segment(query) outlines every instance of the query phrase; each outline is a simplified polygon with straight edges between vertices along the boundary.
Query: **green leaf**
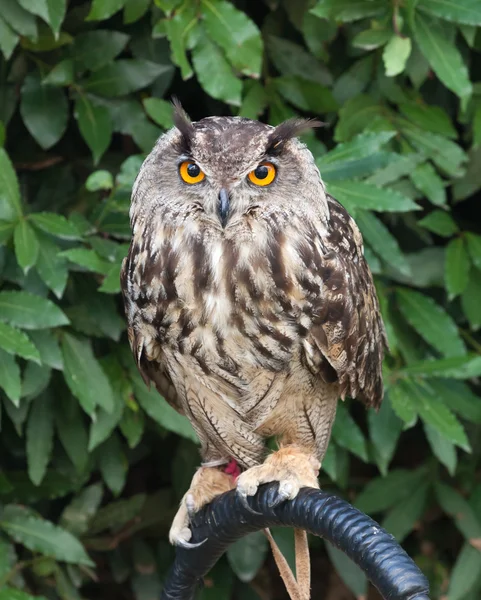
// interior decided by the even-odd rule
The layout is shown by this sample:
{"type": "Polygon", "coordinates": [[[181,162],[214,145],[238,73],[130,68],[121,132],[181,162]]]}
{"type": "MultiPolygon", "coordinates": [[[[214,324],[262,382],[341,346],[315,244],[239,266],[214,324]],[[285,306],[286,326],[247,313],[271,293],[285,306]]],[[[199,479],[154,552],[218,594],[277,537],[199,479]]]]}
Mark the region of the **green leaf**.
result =
{"type": "Polygon", "coordinates": [[[101,483],[96,483],[84,488],[65,508],[62,513],[60,521],[60,525],[74,535],[83,535],[88,529],[89,522],[96,513],[100,506],[103,494],[103,487],[101,483]]]}
{"type": "Polygon", "coordinates": [[[79,129],[84,139],[92,152],[94,165],[97,165],[100,159],[110,145],[113,131],[109,110],[105,107],[93,104],[87,96],[82,95],[77,98],[75,105],[75,117],[78,122],[79,129]]]}
{"type": "Polygon", "coordinates": [[[73,61],[69,59],[66,59],[56,64],[42,82],[44,85],[63,86],[71,85],[74,81],[75,77],[74,65],[73,61]]]}
{"type": "Polygon", "coordinates": [[[423,339],[447,357],[459,356],[466,354],[465,346],[459,335],[456,325],[450,316],[431,298],[419,292],[406,288],[397,288],[398,306],[407,322],[414,328],[423,339]]]}
{"type": "Polygon", "coordinates": [[[393,410],[387,391],[379,411],[370,410],[368,413],[369,436],[373,446],[375,458],[380,470],[383,475],[387,474],[389,464],[394,454],[404,424],[397,416],[393,410]]]}
{"type": "Polygon", "coordinates": [[[335,130],[334,139],[339,142],[347,141],[357,134],[361,133],[364,129],[368,129],[373,122],[382,115],[384,111],[379,102],[369,96],[361,94],[348,99],[339,111],[339,119],[335,130]]]}
{"type": "Polygon", "coordinates": [[[0,219],[7,221],[13,221],[19,218],[22,214],[22,210],[18,180],[11,162],[5,150],[0,147],[0,219]]]}
{"type": "Polygon", "coordinates": [[[70,261],[90,271],[98,273],[105,274],[109,272],[111,268],[111,264],[107,261],[99,257],[97,253],[93,250],[85,248],[74,248],[62,252],[61,256],[66,258],[70,261]]]}
{"type": "Polygon", "coordinates": [[[479,272],[472,270],[469,279],[468,284],[461,298],[461,303],[463,311],[470,324],[471,328],[474,330],[478,330],[481,326],[481,312],[479,308],[481,305],[481,279],[479,272]]]}
{"type": "Polygon", "coordinates": [[[460,53],[454,44],[445,23],[431,17],[429,18],[416,11],[413,21],[414,38],[436,74],[446,87],[462,98],[470,96],[472,92],[472,87],[467,68],[460,53]]]}
{"type": "Polygon", "coordinates": [[[100,292],[106,293],[113,294],[119,293],[121,289],[120,286],[120,265],[114,265],[104,278],[102,285],[98,288],[100,292]]]}
{"type": "Polygon", "coordinates": [[[150,6],[151,0],[126,0],[124,8],[124,12],[123,19],[124,24],[130,24],[135,22],[142,18],[147,11],[150,6]]]}
{"type": "Polygon", "coordinates": [[[362,210],[357,213],[356,217],[356,221],[366,241],[382,260],[404,275],[409,276],[411,273],[411,269],[405,256],[402,252],[395,237],[389,231],[385,225],[374,215],[366,211],[362,210]]]}
{"type": "Polygon", "coordinates": [[[69,324],[69,321],[59,307],[49,300],[27,292],[21,291],[2,291],[0,294],[0,319],[5,320],[15,326],[26,329],[45,329],[69,324]]]}
{"type": "Polygon", "coordinates": [[[383,59],[385,68],[385,72],[388,77],[393,77],[403,72],[407,61],[411,52],[411,42],[410,38],[405,37],[395,34],[394,33],[384,49],[383,54],[383,59]]]}
{"type": "Polygon", "coordinates": [[[478,269],[481,269],[481,235],[477,235],[472,233],[467,232],[465,235],[465,238],[470,256],[473,263],[478,269]]]}
{"type": "Polygon", "coordinates": [[[131,379],[135,397],[140,405],[151,418],[167,430],[178,434],[195,442],[199,441],[188,420],[174,409],[153,389],[148,389],[138,374],[132,370],[131,373],[131,379]]]}
{"type": "MultiPolygon", "coordinates": [[[[189,40],[189,35],[196,27],[198,22],[198,18],[195,5],[190,2],[183,2],[181,6],[167,19],[160,22],[165,27],[165,31],[171,46],[172,61],[180,68],[182,77],[185,81],[193,75],[192,69],[186,55],[186,51],[189,40]]],[[[226,65],[222,65],[224,69],[226,65]]]]}
{"type": "Polygon", "coordinates": [[[58,36],[66,11],[66,0],[18,0],[21,6],[28,11],[39,16],[50,26],[56,37],[58,36]]]}
{"type": "Polygon", "coordinates": [[[451,0],[423,0],[416,6],[419,10],[426,13],[446,20],[464,24],[481,26],[481,6],[478,0],[461,0],[457,1],[451,0]]]}
{"type": "Polygon", "coordinates": [[[330,560],[339,576],[351,591],[352,591],[356,598],[365,598],[367,593],[368,585],[368,580],[365,574],[345,553],[329,543],[328,542],[325,546],[330,560]]]}
{"type": "Polygon", "coordinates": [[[410,174],[410,177],[415,187],[425,195],[434,205],[441,206],[446,206],[447,202],[446,192],[444,183],[430,163],[427,162],[417,166],[410,174]]]}
{"type": "Polygon", "coordinates": [[[456,445],[470,452],[470,447],[463,427],[448,407],[441,403],[435,390],[431,387],[427,381],[414,382],[406,381],[405,383],[408,387],[413,405],[425,423],[429,424],[433,427],[444,437],[456,445]]]}
{"type": "Polygon", "coordinates": [[[39,243],[37,238],[35,232],[26,220],[22,219],[17,224],[14,231],[14,241],[16,257],[19,265],[26,274],[32,266],[36,263],[39,251],[39,243]]]}
{"type": "Polygon", "coordinates": [[[481,571],[481,552],[473,547],[469,543],[465,543],[460,552],[457,556],[456,561],[450,575],[448,591],[448,596],[449,600],[466,600],[469,594],[475,587],[479,579],[479,574],[481,571]]]}
{"type": "Polygon", "coordinates": [[[66,382],[72,393],[79,401],[83,409],[88,415],[92,415],[96,406],[100,406],[108,412],[112,412],[114,407],[114,399],[109,381],[93,353],[90,343],[68,334],[64,334],[62,338],[62,348],[64,363],[64,374],[66,382]]]}
{"type": "Polygon", "coordinates": [[[273,80],[276,89],[282,97],[295,106],[303,110],[315,112],[328,112],[337,109],[337,104],[330,89],[326,86],[294,76],[289,75],[287,76],[279,77],[273,80]]]}
{"type": "Polygon", "coordinates": [[[211,39],[206,36],[202,36],[192,52],[192,59],[194,67],[199,83],[208,94],[214,98],[236,106],[241,106],[241,101],[242,83],[235,75],[219,48],[211,39]],[[211,67],[213,63],[217,67],[213,70],[211,67]]]}
{"type": "Polygon", "coordinates": [[[120,494],[125,484],[128,465],[127,460],[123,452],[118,435],[115,434],[110,436],[107,440],[99,449],[99,465],[103,480],[116,497],[120,494]]]}
{"type": "Polygon", "coordinates": [[[253,579],[262,565],[266,557],[268,549],[268,540],[261,531],[249,534],[230,545],[227,551],[227,558],[231,567],[240,580],[247,583],[253,579]]]}
{"type": "Polygon", "coordinates": [[[37,142],[43,149],[47,149],[55,145],[61,138],[66,130],[69,116],[68,103],[63,89],[49,85],[42,85],[39,73],[32,73],[27,76],[21,89],[21,96],[20,111],[26,127],[37,142]]]}
{"type": "Polygon", "coordinates": [[[462,294],[468,285],[470,269],[470,261],[464,240],[460,237],[451,240],[446,249],[445,260],[445,278],[446,288],[450,299],[454,298],[460,294],[462,294]]]}
{"type": "Polygon", "coordinates": [[[419,209],[418,205],[409,198],[394,190],[389,188],[381,188],[374,185],[363,182],[345,181],[335,181],[337,182],[328,184],[328,192],[342,204],[346,207],[349,212],[355,212],[356,208],[367,210],[372,210],[384,212],[407,212],[413,210],[419,209]]]}
{"type": "Polygon", "coordinates": [[[21,380],[20,369],[13,356],[0,348],[0,388],[2,388],[7,396],[15,406],[18,406],[21,395],[21,380]]]}
{"type": "Polygon", "coordinates": [[[475,512],[467,501],[453,488],[441,482],[436,482],[435,487],[436,497],[443,510],[454,519],[455,524],[467,541],[477,539],[481,539],[481,522],[475,512]]]}
{"type": "Polygon", "coordinates": [[[429,485],[427,481],[423,481],[418,486],[403,502],[399,503],[391,510],[383,521],[382,526],[395,537],[400,542],[411,532],[414,527],[416,522],[420,519],[425,509],[429,485]]]}
{"type": "Polygon", "coordinates": [[[9,353],[20,356],[28,360],[32,360],[40,364],[40,356],[38,351],[25,333],[6,323],[0,322],[0,347],[9,353]]]}
{"type": "Polygon", "coordinates": [[[110,30],[96,30],[78,34],[75,37],[71,49],[71,56],[78,70],[86,70],[95,71],[102,67],[111,63],[116,56],[124,49],[129,40],[129,36],[122,32],[110,30]]]}
{"type": "Polygon", "coordinates": [[[86,17],[86,21],[105,20],[109,18],[125,6],[126,0],[93,0],[90,11],[86,17]]]}
{"type": "Polygon", "coordinates": [[[125,95],[138,90],[147,86],[162,74],[170,70],[170,65],[162,65],[142,59],[120,59],[105,65],[91,74],[84,83],[84,89],[90,93],[111,98],[125,95]]]}
{"type": "Polygon", "coordinates": [[[36,265],[36,269],[41,279],[54,293],[59,299],[62,298],[68,279],[67,261],[61,256],[59,247],[46,236],[40,236],[40,243],[39,254],[36,265]]]}
{"type": "Polygon", "coordinates": [[[143,100],[143,104],[146,111],[150,118],[164,129],[170,129],[173,125],[173,105],[167,101],[157,98],[151,97],[143,100]]]}
{"type": "Polygon", "coordinates": [[[103,190],[109,190],[114,187],[114,183],[112,174],[106,170],[98,170],[90,174],[85,183],[86,190],[93,192],[103,190]]]}
{"type": "Polygon", "coordinates": [[[325,66],[321,63],[301,46],[283,38],[270,35],[267,40],[267,48],[271,59],[278,71],[283,75],[290,75],[311,81],[326,86],[332,85],[333,79],[331,74],[325,66]]]}
{"type": "Polygon", "coordinates": [[[430,446],[434,454],[441,463],[445,465],[450,475],[454,476],[456,470],[457,460],[457,456],[455,447],[453,443],[442,435],[440,433],[437,429],[427,423],[424,423],[424,429],[430,446]]]}
{"type": "Polygon", "coordinates": [[[50,461],[53,447],[54,415],[52,401],[48,395],[43,394],[34,399],[29,415],[27,423],[26,434],[27,439],[26,444],[28,471],[29,476],[31,480],[35,485],[39,485],[44,478],[49,461],[50,461]]]}
{"type": "Polygon", "coordinates": [[[450,237],[459,231],[458,227],[450,214],[445,211],[439,210],[434,210],[418,222],[418,224],[432,232],[444,237],[450,237]]]}
{"type": "Polygon", "coordinates": [[[204,23],[208,36],[218,44],[224,51],[228,60],[233,67],[245,75],[260,78],[263,50],[261,34],[254,22],[242,11],[226,0],[201,0],[202,12],[204,19],[204,23]]]}
{"type": "Polygon", "coordinates": [[[111,502],[108,505],[101,507],[92,519],[88,530],[90,535],[94,535],[105,530],[118,530],[124,525],[139,516],[146,502],[146,498],[145,494],[137,494],[128,498],[111,502]]]}
{"type": "Polygon", "coordinates": [[[418,416],[412,401],[408,382],[402,381],[398,381],[389,387],[389,391],[392,408],[396,415],[406,424],[405,429],[411,428],[416,424],[418,416]]]}
{"type": "Polygon", "coordinates": [[[9,511],[5,509],[0,524],[1,528],[18,543],[23,545],[30,550],[69,563],[90,566],[94,566],[80,542],[70,533],[46,520],[16,511],[9,511]]]}
{"type": "Polygon", "coordinates": [[[351,42],[354,47],[366,50],[372,50],[385,45],[391,39],[391,32],[387,29],[367,29],[355,35],[351,42]]]}
{"type": "Polygon", "coordinates": [[[451,121],[448,115],[441,107],[417,102],[412,102],[408,103],[400,103],[399,108],[409,121],[424,130],[451,138],[457,138],[458,134],[451,121]]]}
{"type": "Polygon", "coordinates": [[[37,212],[29,215],[28,219],[39,229],[56,237],[68,240],[77,240],[81,239],[81,235],[73,223],[67,220],[64,216],[50,212],[37,212]]]}
{"type": "Polygon", "coordinates": [[[0,17],[0,48],[6,60],[10,59],[16,46],[17,46],[19,40],[19,36],[13,30],[4,19],[0,17]]]}
{"type": "Polygon", "coordinates": [[[18,589],[6,586],[0,590],[0,600],[48,600],[43,596],[39,596],[37,595],[33,596],[25,592],[18,589]]]}
{"type": "Polygon", "coordinates": [[[426,156],[432,159],[437,166],[448,174],[454,177],[460,177],[463,173],[461,166],[468,158],[460,146],[440,135],[431,133],[408,124],[402,126],[403,133],[416,148],[426,156]]]}
{"type": "Polygon", "coordinates": [[[362,432],[349,413],[344,404],[338,403],[335,421],[332,430],[332,434],[337,444],[351,452],[366,462],[368,459],[365,439],[362,432]]]}
{"type": "Polygon", "coordinates": [[[385,477],[379,477],[370,480],[357,497],[353,505],[361,511],[371,514],[382,512],[401,503],[417,489],[425,477],[425,472],[423,469],[413,470],[408,470],[399,469],[390,471],[385,477]]]}
{"type": "Polygon", "coordinates": [[[88,450],[88,434],[83,422],[83,416],[79,404],[76,399],[69,395],[65,395],[55,406],[55,421],[57,434],[64,449],[70,459],[78,472],[82,472],[85,468],[89,459],[88,450]]]}
{"type": "Polygon", "coordinates": [[[126,439],[130,449],[135,448],[141,440],[144,432],[145,424],[144,413],[138,410],[126,409],[123,414],[119,426],[122,433],[126,439]]]}
{"type": "Polygon", "coordinates": [[[52,368],[59,370],[63,370],[63,361],[58,342],[50,330],[45,330],[41,331],[31,331],[29,334],[30,339],[32,340],[39,352],[42,364],[46,365],[52,368]]]}
{"type": "Polygon", "coordinates": [[[476,355],[467,355],[435,360],[430,360],[414,363],[399,370],[398,373],[404,375],[409,375],[421,377],[434,377],[445,378],[466,379],[481,376],[481,357],[476,355]]]}
{"type": "Polygon", "coordinates": [[[363,0],[318,0],[318,2],[310,12],[321,18],[331,18],[337,21],[346,22],[354,21],[368,17],[379,15],[385,11],[386,7],[385,3],[381,0],[371,0],[367,2],[363,0]]]}

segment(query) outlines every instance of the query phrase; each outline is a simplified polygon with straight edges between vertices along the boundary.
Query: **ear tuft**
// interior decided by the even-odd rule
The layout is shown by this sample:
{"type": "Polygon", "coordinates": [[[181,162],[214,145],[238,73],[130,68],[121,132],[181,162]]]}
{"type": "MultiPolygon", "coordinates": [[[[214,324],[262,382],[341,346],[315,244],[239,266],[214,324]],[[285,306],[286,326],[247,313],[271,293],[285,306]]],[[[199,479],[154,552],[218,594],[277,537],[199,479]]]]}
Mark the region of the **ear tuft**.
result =
{"type": "Polygon", "coordinates": [[[174,107],[173,116],[174,125],[180,132],[182,136],[182,145],[185,151],[189,152],[192,140],[195,132],[194,127],[187,114],[183,108],[178,98],[174,97],[172,99],[172,103],[174,107]]]}
{"type": "Polygon", "coordinates": [[[321,121],[313,119],[292,118],[278,125],[269,136],[266,154],[277,154],[281,152],[286,142],[308,130],[314,128],[324,125],[321,121]]]}

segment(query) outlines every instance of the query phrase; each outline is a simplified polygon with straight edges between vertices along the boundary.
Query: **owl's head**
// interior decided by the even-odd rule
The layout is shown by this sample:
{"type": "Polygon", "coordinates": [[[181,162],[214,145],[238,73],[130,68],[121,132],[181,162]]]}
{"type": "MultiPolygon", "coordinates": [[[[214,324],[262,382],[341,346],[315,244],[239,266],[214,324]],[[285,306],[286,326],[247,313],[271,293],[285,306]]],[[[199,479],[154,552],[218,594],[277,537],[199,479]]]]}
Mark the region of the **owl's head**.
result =
{"type": "Polygon", "coordinates": [[[196,122],[191,122],[179,104],[174,102],[174,128],[161,136],[142,166],[133,189],[131,215],[133,221],[140,217],[144,222],[158,217],[185,221],[193,217],[216,229],[225,230],[241,219],[257,212],[267,213],[291,208],[304,201],[312,206],[311,199],[324,197],[322,182],[311,153],[296,137],[304,131],[320,124],[316,120],[292,119],[273,127],[254,120],[238,117],[208,117],[196,122]]]}

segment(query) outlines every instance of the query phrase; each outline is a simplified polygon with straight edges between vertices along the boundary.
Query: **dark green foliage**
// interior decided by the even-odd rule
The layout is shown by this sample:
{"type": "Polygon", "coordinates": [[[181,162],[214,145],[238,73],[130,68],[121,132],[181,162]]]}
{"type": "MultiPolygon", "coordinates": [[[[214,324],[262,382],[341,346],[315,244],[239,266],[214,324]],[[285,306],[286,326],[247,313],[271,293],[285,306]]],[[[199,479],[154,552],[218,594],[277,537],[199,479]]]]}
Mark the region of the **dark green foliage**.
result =
{"type": "MultiPolygon", "coordinates": [[[[141,381],[128,347],[120,298],[119,269],[128,247],[130,190],[142,161],[160,133],[172,125],[171,97],[177,95],[194,120],[210,114],[231,114],[264,119],[273,124],[297,114],[321,118],[327,125],[304,136],[330,191],[354,214],[364,236],[366,255],[375,276],[392,351],[385,361],[386,399],[379,413],[366,412],[355,402],[341,405],[320,479],[380,521],[402,542],[430,578],[434,599],[475,600],[481,593],[481,336],[481,2],[477,0],[258,0],[0,0],[0,600],[158,598],[163,578],[174,554],[166,539],[171,517],[198,463],[195,434],[187,421],[141,381]]],[[[252,536],[234,546],[208,577],[201,599],[284,597],[262,537],[252,536]]],[[[333,566],[356,596],[366,594],[366,579],[344,556],[312,539],[313,589],[322,598],[333,566]]],[[[280,529],[274,536],[292,562],[292,533],[280,529]]]]}

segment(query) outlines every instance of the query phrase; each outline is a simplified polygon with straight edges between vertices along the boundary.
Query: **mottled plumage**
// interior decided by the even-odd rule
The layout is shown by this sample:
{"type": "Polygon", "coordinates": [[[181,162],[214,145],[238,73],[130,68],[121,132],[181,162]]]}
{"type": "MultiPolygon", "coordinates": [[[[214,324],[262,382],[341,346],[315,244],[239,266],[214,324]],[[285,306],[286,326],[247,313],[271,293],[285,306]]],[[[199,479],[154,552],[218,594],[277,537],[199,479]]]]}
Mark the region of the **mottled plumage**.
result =
{"type": "Polygon", "coordinates": [[[122,285],[131,347],[145,382],[152,381],[169,403],[189,418],[200,438],[204,462],[220,464],[234,457],[245,469],[262,463],[265,457],[265,439],[273,434],[279,436],[283,445],[292,445],[321,460],[327,447],[338,398],[348,395],[361,399],[367,406],[378,406],[382,398],[381,364],[386,340],[371,274],[364,258],[361,233],[344,208],[327,193],[310,151],[294,137],[310,124],[296,120],[274,128],[255,121],[233,117],[211,117],[192,124],[178,110],[175,128],[163,135],[145,161],[134,185],[131,210],[132,243],[122,270],[122,285]],[[271,186],[255,187],[246,177],[265,159],[276,165],[277,175],[271,186]],[[205,180],[195,185],[185,184],[179,176],[179,163],[191,158],[205,174],[205,180]],[[230,193],[230,211],[224,227],[219,217],[219,193],[222,188],[230,193]]]}

